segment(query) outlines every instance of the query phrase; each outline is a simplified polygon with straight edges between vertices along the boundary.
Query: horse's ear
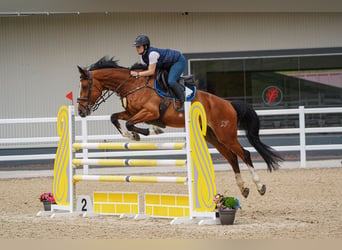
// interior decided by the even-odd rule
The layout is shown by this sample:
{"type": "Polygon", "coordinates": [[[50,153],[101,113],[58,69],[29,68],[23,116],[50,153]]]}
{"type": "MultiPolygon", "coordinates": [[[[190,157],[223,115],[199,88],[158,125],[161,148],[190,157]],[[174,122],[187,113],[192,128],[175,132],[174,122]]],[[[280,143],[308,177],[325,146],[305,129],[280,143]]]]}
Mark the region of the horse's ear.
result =
{"type": "Polygon", "coordinates": [[[79,69],[80,74],[85,75],[86,75],[86,74],[85,70],[81,67],[77,65],[78,71],[79,69]]]}
{"type": "Polygon", "coordinates": [[[77,66],[79,71],[81,75],[80,78],[83,79],[88,79],[89,75],[88,71],[83,68],[79,66],[77,66]]]}

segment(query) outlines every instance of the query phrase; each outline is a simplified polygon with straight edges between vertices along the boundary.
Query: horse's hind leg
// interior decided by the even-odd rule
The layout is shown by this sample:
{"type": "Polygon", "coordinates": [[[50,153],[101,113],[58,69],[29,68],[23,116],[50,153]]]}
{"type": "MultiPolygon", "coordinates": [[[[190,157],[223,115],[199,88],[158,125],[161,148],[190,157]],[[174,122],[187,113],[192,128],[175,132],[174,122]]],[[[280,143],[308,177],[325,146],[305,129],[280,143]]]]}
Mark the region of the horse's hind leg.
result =
{"type": "Polygon", "coordinates": [[[245,187],[244,182],[241,175],[237,157],[233,152],[228,149],[222,144],[217,140],[216,136],[213,131],[209,126],[207,129],[207,133],[205,137],[205,139],[217,149],[226,159],[230,164],[232,167],[235,174],[235,178],[237,185],[239,188],[242,195],[246,198],[248,197],[249,193],[249,188],[245,187]]]}
{"type": "Polygon", "coordinates": [[[245,162],[252,176],[253,181],[255,184],[259,193],[262,195],[264,195],[266,191],[266,187],[265,185],[261,183],[260,179],[254,167],[251,159],[250,152],[246,150],[245,150],[238,142],[233,145],[232,150],[238,154],[241,159],[245,162]]]}
{"type": "Polygon", "coordinates": [[[238,140],[236,135],[229,130],[225,130],[221,129],[216,131],[219,135],[215,135],[213,131],[215,139],[213,140],[218,140],[217,138],[222,139],[215,144],[212,143],[225,158],[229,161],[232,166],[236,176],[237,183],[242,193],[244,192],[244,188],[238,164],[238,160],[236,159],[236,155],[242,159],[247,166],[252,176],[253,181],[255,184],[259,193],[262,195],[266,193],[266,186],[261,183],[260,179],[255,170],[251,159],[249,151],[245,150],[240,144],[238,140]],[[223,149],[219,150],[219,148],[220,147],[223,149]],[[215,146],[219,144],[219,147],[215,146]]]}
{"type": "Polygon", "coordinates": [[[238,186],[240,190],[242,195],[246,198],[248,197],[249,193],[249,188],[245,187],[244,182],[242,178],[239,166],[237,155],[231,151],[228,151],[228,152],[230,156],[228,159],[228,160],[232,166],[235,174],[235,179],[238,186]]]}

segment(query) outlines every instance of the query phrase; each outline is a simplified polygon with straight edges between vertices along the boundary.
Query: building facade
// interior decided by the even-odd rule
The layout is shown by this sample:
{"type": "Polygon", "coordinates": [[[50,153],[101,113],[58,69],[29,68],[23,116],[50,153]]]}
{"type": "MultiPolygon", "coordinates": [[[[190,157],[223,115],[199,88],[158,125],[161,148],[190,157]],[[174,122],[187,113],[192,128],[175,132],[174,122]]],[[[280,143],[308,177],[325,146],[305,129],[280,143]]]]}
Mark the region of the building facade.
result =
{"type": "MultiPolygon", "coordinates": [[[[301,105],[312,107],[322,107],[341,106],[342,88],[342,34],[340,30],[342,23],[342,12],[336,12],[143,12],[109,12],[107,13],[88,13],[21,15],[0,16],[0,101],[3,108],[0,114],[0,118],[53,117],[57,115],[58,108],[69,103],[65,96],[68,92],[73,91],[75,100],[78,94],[79,76],[77,65],[89,66],[105,55],[113,56],[118,60],[120,65],[128,67],[139,60],[132,43],[138,34],[148,34],[153,46],[177,49],[184,53],[188,61],[187,73],[193,73],[200,81],[200,88],[225,98],[242,100],[252,103],[256,109],[297,107],[301,105]]],[[[55,128],[45,128],[24,129],[19,133],[11,127],[1,126],[0,137],[49,136],[56,132],[55,128]]],[[[99,115],[110,114],[122,110],[120,100],[113,96],[95,112],[99,115]]],[[[341,117],[326,117],[333,120],[341,117]]]]}

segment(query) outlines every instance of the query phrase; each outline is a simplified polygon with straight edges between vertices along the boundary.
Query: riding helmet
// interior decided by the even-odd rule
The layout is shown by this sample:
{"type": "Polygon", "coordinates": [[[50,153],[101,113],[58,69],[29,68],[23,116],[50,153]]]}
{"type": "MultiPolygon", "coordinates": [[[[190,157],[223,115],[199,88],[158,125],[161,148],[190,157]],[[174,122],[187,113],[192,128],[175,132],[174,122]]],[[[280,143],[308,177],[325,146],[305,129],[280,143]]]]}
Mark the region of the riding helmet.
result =
{"type": "Polygon", "coordinates": [[[135,46],[143,46],[141,45],[149,47],[150,45],[150,41],[148,36],[144,35],[138,35],[135,40],[133,44],[135,46]]]}

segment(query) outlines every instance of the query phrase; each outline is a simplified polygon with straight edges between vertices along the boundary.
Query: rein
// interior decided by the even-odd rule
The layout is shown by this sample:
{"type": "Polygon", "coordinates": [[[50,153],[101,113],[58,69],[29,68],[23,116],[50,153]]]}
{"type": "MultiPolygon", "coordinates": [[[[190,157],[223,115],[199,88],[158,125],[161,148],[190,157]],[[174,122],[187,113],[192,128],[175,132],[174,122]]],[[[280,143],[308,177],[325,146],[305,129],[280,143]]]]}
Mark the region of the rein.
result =
{"type": "Polygon", "coordinates": [[[130,75],[126,80],[121,83],[113,90],[105,90],[101,96],[96,100],[92,108],[92,110],[93,112],[99,108],[100,104],[104,103],[107,99],[115,93],[119,96],[118,91],[131,77],[130,75]]]}
{"type": "Polygon", "coordinates": [[[148,85],[149,77],[146,77],[146,80],[144,85],[137,87],[136,88],[131,90],[127,92],[121,96],[120,97],[121,99],[126,97],[131,94],[132,94],[144,88],[149,88],[155,90],[155,88],[148,85]]]}
{"type": "Polygon", "coordinates": [[[100,104],[104,103],[110,96],[114,94],[114,91],[106,90],[95,102],[92,108],[92,110],[93,112],[99,108],[100,104]]]}

